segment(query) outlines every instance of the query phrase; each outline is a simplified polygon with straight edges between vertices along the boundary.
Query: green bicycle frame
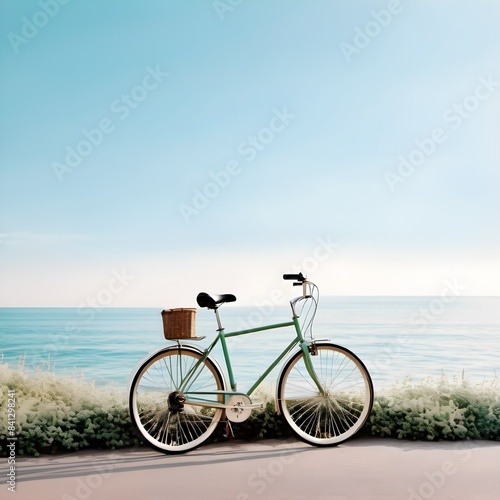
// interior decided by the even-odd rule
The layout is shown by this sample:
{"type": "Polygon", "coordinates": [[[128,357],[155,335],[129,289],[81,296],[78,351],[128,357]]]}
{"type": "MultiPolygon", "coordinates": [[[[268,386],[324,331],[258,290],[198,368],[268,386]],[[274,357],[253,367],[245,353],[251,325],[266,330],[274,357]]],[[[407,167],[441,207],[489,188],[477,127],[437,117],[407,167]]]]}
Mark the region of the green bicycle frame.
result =
{"type": "MultiPolygon", "coordinates": [[[[267,376],[292,350],[298,344],[304,355],[305,366],[311,377],[317,386],[319,391],[323,394],[324,390],[319,382],[312,364],[308,342],[304,340],[298,320],[298,317],[294,317],[292,321],[237,331],[225,333],[224,328],[219,328],[217,336],[210,346],[205,349],[203,355],[193,367],[189,371],[183,379],[182,384],[179,390],[196,398],[188,398],[192,403],[196,403],[210,405],[210,400],[195,396],[208,395],[218,395],[223,394],[227,397],[237,394],[246,395],[251,395],[256,388],[260,385],[267,376]],[[283,350],[251,387],[246,394],[237,391],[237,384],[235,380],[226,340],[228,338],[274,329],[289,327],[291,326],[295,327],[296,336],[283,350]],[[231,391],[221,391],[189,392],[188,388],[196,379],[199,374],[198,368],[209,356],[212,351],[220,340],[231,389],[231,391]]],[[[212,402],[213,407],[219,404],[212,402]]]]}

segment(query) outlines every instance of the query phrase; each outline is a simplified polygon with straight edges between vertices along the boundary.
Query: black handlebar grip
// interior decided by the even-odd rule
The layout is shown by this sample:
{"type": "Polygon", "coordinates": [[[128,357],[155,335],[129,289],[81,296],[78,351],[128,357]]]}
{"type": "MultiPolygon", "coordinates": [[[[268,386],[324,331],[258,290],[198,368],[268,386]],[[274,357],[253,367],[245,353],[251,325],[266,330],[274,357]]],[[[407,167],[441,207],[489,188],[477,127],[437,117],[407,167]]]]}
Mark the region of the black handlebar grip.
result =
{"type": "Polygon", "coordinates": [[[283,277],[284,280],[293,280],[304,281],[305,278],[304,277],[301,272],[298,274],[284,274],[283,277]]]}

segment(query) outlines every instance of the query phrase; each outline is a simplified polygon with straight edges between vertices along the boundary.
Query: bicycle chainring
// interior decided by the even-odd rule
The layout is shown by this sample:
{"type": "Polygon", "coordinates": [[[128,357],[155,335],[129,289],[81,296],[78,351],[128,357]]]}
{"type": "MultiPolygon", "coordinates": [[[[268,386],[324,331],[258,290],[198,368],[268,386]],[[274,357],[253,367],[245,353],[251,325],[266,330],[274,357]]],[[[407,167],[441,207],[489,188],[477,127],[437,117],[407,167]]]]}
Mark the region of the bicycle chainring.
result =
{"type": "Polygon", "coordinates": [[[226,404],[232,407],[226,408],[226,415],[228,420],[232,422],[239,423],[244,421],[248,419],[251,413],[252,408],[244,407],[251,404],[251,400],[247,396],[241,395],[234,395],[229,397],[226,404]]]}

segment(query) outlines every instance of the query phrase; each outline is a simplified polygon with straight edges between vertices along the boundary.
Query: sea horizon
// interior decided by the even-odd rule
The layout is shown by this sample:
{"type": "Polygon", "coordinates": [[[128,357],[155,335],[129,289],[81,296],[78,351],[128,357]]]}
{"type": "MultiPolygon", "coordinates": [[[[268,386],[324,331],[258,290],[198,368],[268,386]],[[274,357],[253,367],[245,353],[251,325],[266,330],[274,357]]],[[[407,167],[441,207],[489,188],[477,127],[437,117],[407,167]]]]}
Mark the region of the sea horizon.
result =
{"type": "MultiPolygon", "coordinates": [[[[375,387],[384,387],[410,376],[417,381],[441,375],[442,370],[451,377],[461,377],[463,372],[475,382],[496,378],[500,370],[500,297],[457,297],[447,305],[442,299],[431,296],[330,296],[321,298],[313,327],[314,338],[326,338],[349,349],[359,356],[371,373],[375,387]]],[[[20,357],[24,358],[24,368],[29,371],[49,365],[56,375],[75,374],[103,386],[110,385],[124,388],[137,365],[146,355],[168,345],[163,335],[161,307],[108,307],[99,309],[63,307],[0,307],[0,358],[10,366],[16,365],[20,357]]],[[[251,334],[228,340],[229,352],[240,388],[247,389],[294,335],[293,329],[284,328],[251,334]]],[[[272,307],[242,306],[235,304],[224,305],[221,309],[222,322],[227,332],[290,320],[290,305],[282,304],[272,307]]],[[[216,336],[215,318],[211,311],[197,308],[196,327],[198,335],[207,337],[202,341],[190,341],[201,348],[206,347],[216,336]]],[[[266,380],[272,384],[278,378],[276,368],[266,380]]],[[[217,347],[213,355],[220,363],[224,359],[217,347]]]]}

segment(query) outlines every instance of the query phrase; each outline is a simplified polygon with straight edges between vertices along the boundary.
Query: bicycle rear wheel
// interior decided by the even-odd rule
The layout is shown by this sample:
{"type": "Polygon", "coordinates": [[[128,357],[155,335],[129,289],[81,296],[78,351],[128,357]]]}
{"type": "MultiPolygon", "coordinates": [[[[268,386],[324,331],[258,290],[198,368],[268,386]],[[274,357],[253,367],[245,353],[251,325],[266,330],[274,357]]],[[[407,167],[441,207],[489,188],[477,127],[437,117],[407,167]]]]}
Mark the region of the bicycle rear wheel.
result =
{"type": "MultiPolygon", "coordinates": [[[[189,403],[189,392],[224,390],[224,379],[218,367],[208,358],[203,362],[199,362],[202,355],[197,349],[186,346],[172,346],[158,352],[144,362],[135,375],[130,386],[129,407],[132,420],[139,433],[151,446],[160,451],[168,453],[181,453],[194,448],[204,442],[214,431],[222,415],[223,409],[206,406],[201,406],[189,403]],[[195,370],[187,387],[181,392],[186,375],[194,369],[195,370]]],[[[223,395],[208,395],[201,395],[206,402],[223,403],[223,395]]]]}
{"type": "Polygon", "coordinates": [[[348,349],[329,343],[316,343],[316,353],[311,354],[311,360],[318,379],[323,389],[322,394],[307,370],[304,360],[304,355],[301,350],[287,362],[278,380],[278,404],[281,412],[295,434],[304,441],[319,446],[336,445],[351,437],[362,428],[369,416],[373,403],[373,386],[369,373],[360,359],[348,349]]]}

